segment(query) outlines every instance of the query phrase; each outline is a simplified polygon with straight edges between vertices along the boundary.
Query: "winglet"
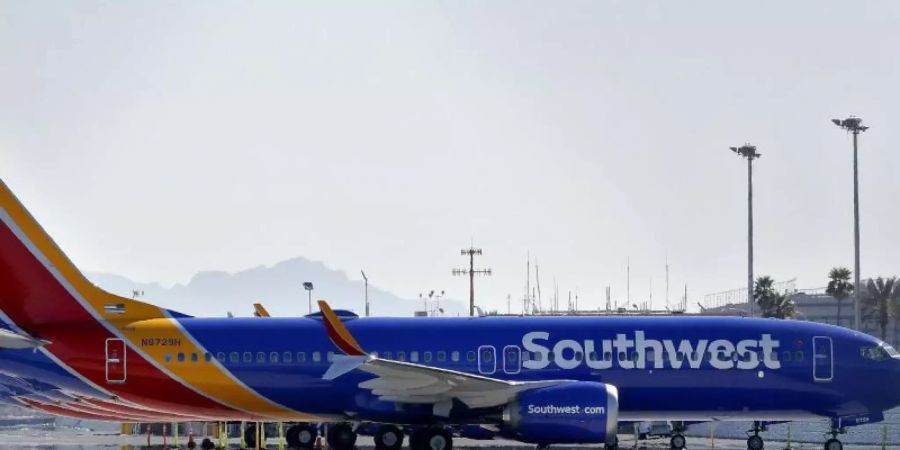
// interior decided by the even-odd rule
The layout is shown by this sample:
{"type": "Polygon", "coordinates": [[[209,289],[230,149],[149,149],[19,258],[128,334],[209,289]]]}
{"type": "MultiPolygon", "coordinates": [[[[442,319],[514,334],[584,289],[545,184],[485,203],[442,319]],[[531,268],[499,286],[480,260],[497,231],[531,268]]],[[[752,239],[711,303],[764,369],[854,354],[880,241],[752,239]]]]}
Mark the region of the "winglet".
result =
{"type": "Polygon", "coordinates": [[[319,300],[318,304],[323,315],[323,321],[327,330],[329,337],[336,346],[347,355],[356,356],[361,356],[366,355],[366,353],[349,332],[344,324],[324,300],[319,300]]]}

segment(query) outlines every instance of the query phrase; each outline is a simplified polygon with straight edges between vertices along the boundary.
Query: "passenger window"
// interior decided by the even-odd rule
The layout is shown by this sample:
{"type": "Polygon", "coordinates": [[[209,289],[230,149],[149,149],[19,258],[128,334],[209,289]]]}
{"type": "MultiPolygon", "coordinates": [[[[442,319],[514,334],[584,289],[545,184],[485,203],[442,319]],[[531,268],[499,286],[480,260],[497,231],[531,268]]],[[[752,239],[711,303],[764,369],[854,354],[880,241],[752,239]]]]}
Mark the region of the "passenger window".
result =
{"type": "Polygon", "coordinates": [[[320,352],[317,351],[312,353],[312,360],[315,362],[320,362],[321,360],[321,356],[320,352]]]}
{"type": "Polygon", "coordinates": [[[551,351],[551,352],[548,353],[548,360],[552,362],[553,361],[555,361],[555,353],[551,351]]]}
{"type": "Polygon", "coordinates": [[[578,362],[582,361],[583,357],[583,355],[581,352],[577,352],[576,350],[574,357],[575,361],[579,361],[578,362]]]}
{"type": "Polygon", "coordinates": [[[164,358],[166,363],[167,362],[171,362],[172,358],[170,353],[165,353],[164,358]]]}
{"type": "Polygon", "coordinates": [[[451,356],[451,360],[454,362],[458,362],[460,359],[460,355],[459,351],[452,351],[451,356]]]}
{"type": "Polygon", "coordinates": [[[428,351],[427,351],[423,353],[423,361],[427,363],[427,362],[431,362],[432,358],[432,353],[428,351]]]}
{"type": "Polygon", "coordinates": [[[388,360],[392,359],[392,353],[389,351],[385,351],[384,354],[384,359],[388,360]]]}
{"type": "Polygon", "coordinates": [[[282,360],[283,362],[288,364],[292,363],[292,353],[290,352],[284,352],[282,356],[282,360]]]}
{"type": "Polygon", "coordinates": [[[773,351],[770,356],[773,361],[779,361],[779,354],[777,351],[773,351]]]}
{"type": "Polygon", "coordinates": [[[271,352],[269,356],[270,362],[273,363],[278,363],[279,361],[279,353],[277,352],[271,352]]]}
{"type": "Polygon", "coordinates": [[[611,361],[612,359],[612,353],[610,352],[605,352],[604,355],[604,360],[607,361],[611,361]]]}
{"type": "Polygon", "coordinates": [[[297,355],[297,362],[300,363],[304,363],[306,360],[306,356],[305,352],[298,352],[297,355]]]}
{"type": "Polygon", "coordinates": [[[440,362],[445,362],[447,358],[446,359],[447,356],[445,351],[438,351],[437,354],[437,361],[440,362]]]}
{"type": "Polygon", "coordinates": [[[266,357],[264,352],[258,352],[256,358],[256,362],[259,363],[265,363],[266,361],[266,357]]]}
{"type": "Polygon", "coordinates": [[[197,353],[191,353],[191,362],[195,362],[194,363],[198,362],[199,358],[197,353]]]}
{"type": "Polygon", "coordinates": [[[534,353],[534,361],[541,362],[543,361],[543,354],[541,353],[534,353]]]}
{"type": "Polygon", "coordinates": [[[248,364],[253,362],[253,356],[251,352],[244,352],[243,355],[243,362],[248,364]]]}
{"type": "Polygon", "coordinates": [[[485,350],[481,352],[481,358],[482,362],[486,362],[489,363],[493,361],[493,357],[494,355],[492,351],[488,349],[483,349],[485,350]]]}
{"type": "Polygon", "coordinates": [[[332,362],[334,358],[334,352],[330,351],[328,352],[327,353],[326,358],[328,362],[332,362]]]}
{"type": "Polygon", "coordinates": [[[783,354],[783,360],[784,362],[788,362],[792,361],[792,356],[790,351],[784,351],[783,354]]]}
{"type": "Polygon", "coordinates": [[[627,359],[627,354],[623,352],[620,352],[618,355],[618,360],[621,361],[626,361],[627,359]]]}
{"type": "Polygon", "coordinates": [[[530,361],[532,356],[533,355],[529,352],[526,351],[522,352],[522,360],[525,361],[530,361]]]}
{"type": "Polygon", "coordinates": [[[468,351],[467,354],[467,361],[470,362],[475,362],[477,358],[475,351],[468,351]]]}
{"type": "Polygon", "coordinates": [[[799,350],[796,352],[795,359],[798,362],[803,362],[804,358],[804,352],[799,350]]]}
{"type": "Polygon", "coordinates": [[[212,360],[212,356],[211,353],[207,352],[204,355],[204,361],[208,363],[209,362],[212,360]]]}
{"type": "Polygon", "coordinates": [[[231,363],[238,363],[239,361],[239,354],[236,352],[231,352],[229,356],[230,356],[230,359],[231,363]]]}
{"type": "Polygon", "coordinates": [[[413,362],[418,362],[418,356],[419,356],[417,351],[414,351],[410,352],[410,361],[413,362]]]}
{"type": "Polygon", "coordinates": [[[405,361],[406,357],[406,356],[405,352],[401,351],[399,351],[395,354],[397,355],[397,360],[400,361],[405,361]]]}
{"type": "Polygon", "coordinates": [[[177,355],[177,361],[179,362],[183,362],[185,361],[185,357],[184,353],[180,352],[177,355]]]}
{"type": "Polygon", "coordinates": [[[218,352],[217,354],[217,358],[219,362],[224,363],[226,362],[226,357],[224,352],[218,352]]]}

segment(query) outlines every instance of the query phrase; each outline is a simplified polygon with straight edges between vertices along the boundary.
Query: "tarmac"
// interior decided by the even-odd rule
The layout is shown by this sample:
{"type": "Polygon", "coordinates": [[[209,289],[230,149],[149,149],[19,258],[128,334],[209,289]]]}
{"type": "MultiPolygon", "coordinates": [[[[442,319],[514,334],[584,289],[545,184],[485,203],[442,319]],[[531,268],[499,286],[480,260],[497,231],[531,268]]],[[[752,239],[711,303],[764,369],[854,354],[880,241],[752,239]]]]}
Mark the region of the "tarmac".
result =
{"type": "MultiPolygon", "coordinates": [[[[170,437],[164,447],[162,437],[154,435],[151,439],[151,445],[147,447],[147,437],[114,434],[72,433],[63,434],[48,430],[9,430],[0,432],[0,449],[18,450],[33,449],[56,450],[132,450],[176,448],[170,437]]],[[[474,440],[458,438],[454,440],[454,448],[462,450],[480,448],[494,450],[534,450],[535,446],[504,440],[474,440]]],[[[688,450],[746,450],[746,441],[737,439],[716,439],[693,437],[688,437],[688,450]]],[[[636,446],[633,436],[620,435],[620,448],[640,450],[669,450],[669,438],[652,438],[638,441],[636,446]]],[[[824,441],[820,442],[793,442],[790,447],[784,442],[766,440],[766,449],[771,450],[791,449],[796,450],[822,450],[824,441]]],[[[847,444],[843,447],[847,450],[893,449],[900,450],[900,445],[847,444]]],[[[359,450],[374,450],[371,437],[360,437],[357,446],[359,450]]],[[[602,449],[603,445],[559,445],[551,447],[569,450],[585,448],[602,449]]],[[[277,439],[269,439],[266,450],[280,450],[286,447],[278,445],[277,439]]],[[[231,439],[228,449],[240,449],[237,439],[231,439]]],[[[182,437],[177,448],[186,449],[187,439],[182,437]]]]}

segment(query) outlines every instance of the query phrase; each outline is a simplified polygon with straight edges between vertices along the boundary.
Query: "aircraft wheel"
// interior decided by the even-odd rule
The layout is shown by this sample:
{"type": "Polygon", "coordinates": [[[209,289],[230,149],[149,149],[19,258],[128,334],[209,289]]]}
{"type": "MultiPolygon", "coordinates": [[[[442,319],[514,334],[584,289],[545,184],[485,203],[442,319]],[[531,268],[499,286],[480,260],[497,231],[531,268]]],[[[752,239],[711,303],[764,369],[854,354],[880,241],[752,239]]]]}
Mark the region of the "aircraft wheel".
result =
{"type": "Polygon", "coordinates": [[[451,434],[446,430],[442,428],[435,428],[433,429],[429,429],[425,436],[424,442],[425,446],[425,450],[452,450],[453,445],[451,434]]]}
{"type": "Polygon", "coordinates": [[[671,437],[670,442],[670,448],[674,450],[680,450],[686,448],[686,440],[684,436],[680,434],[676,434],[671,437]]]}
{"type": "Polygon", "coordinates": [[[249,448],[256,448],[256,428],[255,424],[250,424],[245,428],[244,437],[244,441],[248,449],[249,448]]]}
{"type": "Polygon", "coordinates": [[[764,442],[762,438],[758,435],[753,435],[748,438],[747,443],[747,450],[763,450],[764,446],[764,442]]]}
{"type": "Polygon", "coordinates": [[[351,450],[353,449],[357,439],[357,434],[348,423],[339,423],[329,426],[326,438],[330,448],[336,450],[351,450]]]}
{"type": "Polygon", "coordinates": [[[215,445],[212,440],[208,438],[204,438],[200,444],[200,448],[203,450],[211,450],[215,449],[215,445]]]}
{"type": "Polygon", "coordinates": [[[376,450],[398,450],[402,447],[404,435],[402,431],[397,427],[393,425],[381,425],[378,429],[374,437],[375,446],[376,450]]]}
{"type": "Polygon", "coordinates": [[[837,438],[832,438],[827,441],[824,445],[824,450],[843,450],[843,446],[840,440],[836,439],[837,438]]]}
{"type": "Polygon", "coordinates": [[[285,434],[285,438],[287,442],[288,447],[294,449],[308,450],[314,447],[318,432],[317,428],[312,424],[301,424],[303,423],[289,427],[285,434]]]}

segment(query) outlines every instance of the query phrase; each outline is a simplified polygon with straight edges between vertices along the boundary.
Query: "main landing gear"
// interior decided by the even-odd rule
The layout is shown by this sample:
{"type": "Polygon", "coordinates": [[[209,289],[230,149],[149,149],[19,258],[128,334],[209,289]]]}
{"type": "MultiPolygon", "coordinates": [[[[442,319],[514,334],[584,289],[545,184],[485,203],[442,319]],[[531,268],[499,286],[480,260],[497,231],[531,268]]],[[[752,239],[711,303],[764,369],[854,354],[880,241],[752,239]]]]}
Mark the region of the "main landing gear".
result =
{"type": "Polygon", "coordinates": [[[747,442],[747,450],[764,450],[764,439],[758,434],[762,431],[768,430],[764,423],[757,421],[753,422],[753,429],[748,432],[748,433],[752,431],[753,435],[749,436],[747,442]]]}
{"type": "Polygon", "coordinates": [[[453,446],[452,434],[446,429],[439,427],[423,427],[413,431],[410,437],[410,446],[411,450],[452,450],[453,446]]]}
{"type": "Polygon", "coordinates": [[[673,425],[672,434],[670,440],[670,448],[673,450],[683,450],[686,446],[686,439],[684,435],[685,428],[683,422],[673,422],[672,425],[673,425]]]}
{"type": "Polygon", "coordinates": [[[292,449],[305,450],[311,450],[315,445],[316,439],[318,436],[318,430],[314,424],[302,423],[289,427],[285,434],[285,438],[287,442],[288,447],[292,449]]]}
{"type": "Polygon", "coordinates": [[[326,437],[326,439],[330,449],[339,450],[353,450],[357,439],[357,434],[349,423],[336,423],[328,426],[326,437]]]}
{"type": "Polygon", "coordinates": [[[375,446],[376,450],[400,450],[402,447],[404,436],[403,432],[397,427],[393,425],[381,425],[376,432],[374,438],[375,446]]]}

